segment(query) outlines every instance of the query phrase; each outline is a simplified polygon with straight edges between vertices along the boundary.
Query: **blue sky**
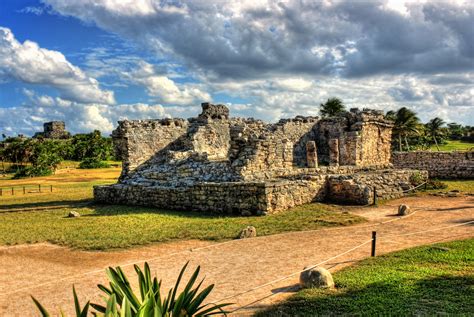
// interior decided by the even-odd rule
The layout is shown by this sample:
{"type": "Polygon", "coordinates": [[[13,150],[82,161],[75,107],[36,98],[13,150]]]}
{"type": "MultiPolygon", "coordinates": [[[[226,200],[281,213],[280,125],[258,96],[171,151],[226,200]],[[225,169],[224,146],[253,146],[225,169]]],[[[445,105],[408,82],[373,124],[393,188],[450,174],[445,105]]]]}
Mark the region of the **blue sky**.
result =
{"type": "Polygon", "coordinates": [[[118,120],[169,117],[189,117],[198,114],[200,102],[228,103],[233,116],[248,116],[270,121],[297,115],[318,115],[318,104],[333,96],[340,97],[348,107],[368,107],[387,111],[406,106],[415,110],[423,121],[436,117],[474,126],[474,5],[466,1],[437,2],[392,0],[368,1],[287,1],[283,3],[272,1],[224,1],[86,0],[77,1],[57,0],[28,1],[18,0],[1,0],[0,5],[0,133],[11,135],[21,133],[29,135],[41,129],[43,121],[63,120],[71,132],[86,132],[96,128],[110,134],[118,120]]]}

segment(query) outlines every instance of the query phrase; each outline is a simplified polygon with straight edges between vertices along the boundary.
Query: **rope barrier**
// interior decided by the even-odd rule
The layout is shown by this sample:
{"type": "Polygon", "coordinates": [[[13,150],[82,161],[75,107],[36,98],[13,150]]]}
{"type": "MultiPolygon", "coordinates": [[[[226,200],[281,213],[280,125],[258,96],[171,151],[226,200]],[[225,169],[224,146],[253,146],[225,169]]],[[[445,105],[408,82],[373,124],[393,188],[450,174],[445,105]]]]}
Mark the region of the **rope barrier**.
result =
{"type": "Polygon", "coordinates": [[[432,229],[425,230],[413,232],[402,234],[389,234],[386,236],[394,236],[399,237],[412,235],[416,235],[422,233],[437,231],[445,229],[467,225],[473,223],[474,225],[474,220],[470,221],[469,221],[453,225],[441,227],[436,228],[432,229]]]}
{"type": "Polygon", "coordinates": [[[341,256],[351,252],[371,242],[372,238],[344,252],[330,258],[317,264],[311,266],[299,271],[292,273],[288,275],[271,281],[260,285],[239,293],[219,299],[219,300],[211,302],[210,304],[214,304],[230,299],[249,293],[262,288],[276,283],[282,281],[299,274],[307,270],[309,270],[326,263],[341,256]]]}
{"type": "MultiPolygon", "coordinates": [[[[371,239],[358,246],[343,253],[310,267],[297,272],[291,274],[286,278],[284,278],[267,283],[244,292],[239,293],[211,303],[212,304],[218,303],[225,300],[240,296],[249,292],[277,282],[298,274],[323,264],[335,258],[339,257],[352,251],[372,241],[374,239],[371,239]]],[[[403,234],[393,234],[388,236],[403,236],[414,235],[427,232],[437,231],[449,228],[457,227],[466,225],[474,223],[474,220],[458,224],[431,229],[427,230],[419,231],[403,234]]],[[[239,307],[229,312],[233,313],[242,309],[248,307],[261,301],[276,295],[282,292],[276,292],[272,294],[259,299],[252,302],[239,307]]],[[[380,238],[377,239],[380,240],[380,238]]]]}
{"type": "Polygon", "coordinates": [[[407,193],[411,191],[413,191],[422,186],[428,183],[426,180],[425,182],[424,182],[417,186],[413,188],[407,189],[409,190],[402,191],[402,193],[407,193]]]}

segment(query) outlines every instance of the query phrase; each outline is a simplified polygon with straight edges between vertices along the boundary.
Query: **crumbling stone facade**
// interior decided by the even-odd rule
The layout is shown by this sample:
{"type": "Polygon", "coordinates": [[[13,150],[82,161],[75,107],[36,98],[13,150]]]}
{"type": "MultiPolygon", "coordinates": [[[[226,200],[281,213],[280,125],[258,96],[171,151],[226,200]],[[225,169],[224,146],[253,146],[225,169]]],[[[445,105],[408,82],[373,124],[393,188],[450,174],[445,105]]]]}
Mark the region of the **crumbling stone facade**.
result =
{"type": "Polygon", "coordinates": [[[328,194],[328,180],[333,175],[368,173],[379,173],[382,169],[390,173],[390,159],[391,123],[385,120],[382,113],[377,111],[352,109],[341,117],[324,119],[298,116],[292,119],[283,119],[272,125],[259,120],[229,117],[229,111],[225,106],[204,103],[202,112],[197,118],[126,121],[121,121],[112,135],[118,154],[123,160],[123,168],[119,183],[115,185],[95,187],[94,193],[96,201],[154,206],[187,210],[201,210],[249,214],[274,212],[308,202],[324,200],[328,194]]]}
{"type": "Polygon", "coordinates": [[[55,139],[66,139],[70,137],[70,133],[66,131],[65,127],[65,123],[62,121],[53,121],[51,122],[47,122],[43,124],[44,131],[42,132],[37,132],[34,136],[35,138],[39,137],[55,139]]]}

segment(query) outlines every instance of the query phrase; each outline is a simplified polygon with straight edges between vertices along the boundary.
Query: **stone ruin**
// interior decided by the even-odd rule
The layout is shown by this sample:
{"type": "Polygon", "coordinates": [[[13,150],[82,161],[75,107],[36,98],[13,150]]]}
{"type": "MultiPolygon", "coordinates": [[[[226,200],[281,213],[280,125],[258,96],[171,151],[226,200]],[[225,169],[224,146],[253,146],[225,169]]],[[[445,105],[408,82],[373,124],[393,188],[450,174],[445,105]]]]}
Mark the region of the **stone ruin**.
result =
{"type": "Polygon", "coordinates": [[[277,123],[269,124],[260,120],[229,117],[229,110],[226,106],[202,103],[202,112],[197,118],[121,121],[112,135],[117,153],[123,160],[123,168],[118,184],[94,187],[95,201],[108,203],[153,206],[169,209],[207,211],[248,215],[272,213],[310,202],[327,200],[355,204],[367,204],[372,201],[375,187],[379,198],[394,198],[403,195],[403,191],[411,188],[410,177],[415,173],[421,173],[425,178],[427,173],[410,170],[395,170],[390,165],[392,122],[385,120],[381,111],[352,109],[339,117],[325,118],[298,116],[292,119],[282,119],[277,123]]]}
{"type": "Polygon", "coordinates": [[[71,135],[70,133],[66,131],[65,127],[65,123],[62,121],[50,121],[52,122],[47,122],[43,124],[44,131],[35,133],[34,138],[43,137],[41,138],[58,139],[66,139],[70,137],[71,135]]]}

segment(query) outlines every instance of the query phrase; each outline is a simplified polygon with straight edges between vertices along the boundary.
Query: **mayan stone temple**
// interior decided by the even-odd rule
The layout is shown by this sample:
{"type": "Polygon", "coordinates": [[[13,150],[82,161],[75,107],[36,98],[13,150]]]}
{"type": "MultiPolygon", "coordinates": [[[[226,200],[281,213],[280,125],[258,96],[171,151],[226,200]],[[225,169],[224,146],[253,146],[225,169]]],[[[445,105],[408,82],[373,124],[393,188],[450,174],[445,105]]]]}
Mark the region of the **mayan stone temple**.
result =
{"type": "Polygon", "coordinates": [[[403,195],[403,191],[411,188],[410,178],[415,172],[425,178],[427,173],[411,170],[393,169],[390,164],[392,123],[384,119],[382,112],[366,109],[362,110],[352,109],[341,116],[328,118],[298,116],[292,119],[282,119],[277,123],[269,124],[260,120],[229,117],[229,110],[226,106],[202,103],[202,112],[197,118],[121,121],[112,135],[116,149],[123,160],[123,169],[118,184],[94,187],[95,200],[99,202],[162,207],[168,209],[208,211],[246,215],[273,213],[301,204],[323,200],[355,204],[367,204],[372,201],[375,187],[379,198],[394,198],[403,195]]]}

